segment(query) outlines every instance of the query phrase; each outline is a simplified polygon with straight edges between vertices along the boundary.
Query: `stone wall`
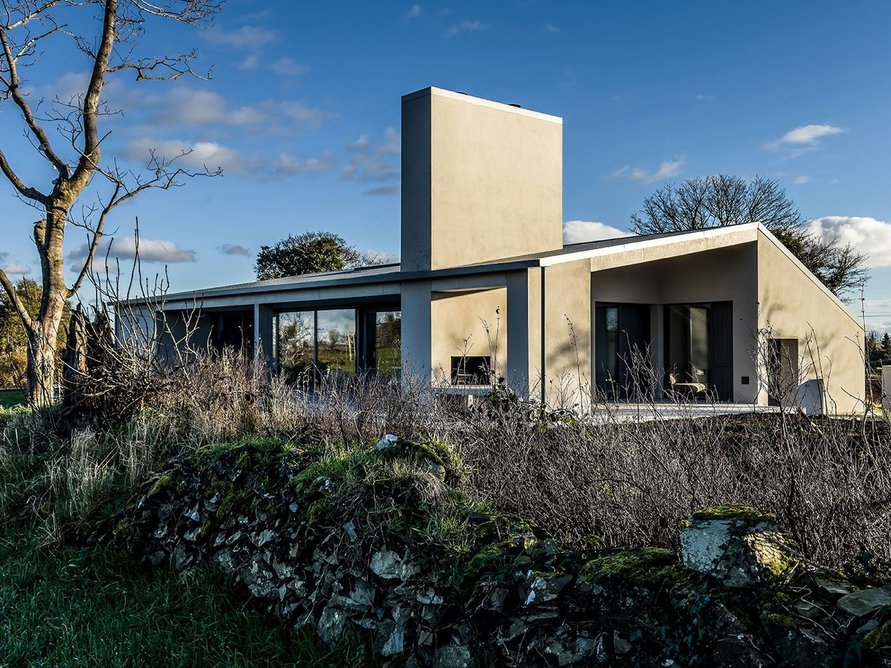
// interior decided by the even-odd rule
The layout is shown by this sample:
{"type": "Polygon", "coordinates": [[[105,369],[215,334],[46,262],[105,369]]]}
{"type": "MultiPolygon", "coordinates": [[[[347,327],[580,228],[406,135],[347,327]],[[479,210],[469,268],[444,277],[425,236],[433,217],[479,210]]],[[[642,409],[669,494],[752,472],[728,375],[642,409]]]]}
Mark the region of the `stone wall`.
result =
{"type": "Polygon", "coordinates": [[[263,443],[203,449],[177,461],[134,500],[132,506],[92,536],[92,540],[110,540],[154,566],[186,569],[218,566],[231,577],[235,589],[289,624],[313,626],[326,643],[365,641],[374,653],[403,665],[597,665],[818,666],[890,660],[883,646],[891,643],[891,589],[860,589],[838,574],[825,573],[796,559],[792,542],[776,535],[769,518],[729,510],[697,516],[686,529],[684,564],[669,550],[650,548],[583,554],[560,551],[542,532],[519,519],[496,512],[459,492],[463,466],[447,447],[434,443],[418,445],[389,437],[363,451],[263,443]],[[718,551],[705,545],[712,536],[724,542],[718,551]],[[735,555],[732,564],[720,558],[724,553],[735,555]],[[763,546],[778,546],[780,557],[763,546]]]}

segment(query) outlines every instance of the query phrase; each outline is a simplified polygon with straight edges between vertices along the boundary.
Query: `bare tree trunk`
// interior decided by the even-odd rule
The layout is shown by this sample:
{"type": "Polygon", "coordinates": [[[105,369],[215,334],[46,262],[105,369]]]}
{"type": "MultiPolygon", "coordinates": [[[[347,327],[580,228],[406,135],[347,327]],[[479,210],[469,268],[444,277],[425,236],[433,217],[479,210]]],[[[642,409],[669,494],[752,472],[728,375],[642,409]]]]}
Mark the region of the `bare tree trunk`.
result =
{"type": "Polygon", "coordinates": [[[56,371],[56,338],[50,334],[49,338],[45,327],[41,326],[39,330],[28,335],[27,380],[28,399],[31,406],[38,407],[45,407],[54,403],[55,397],[56,371]]]}
{"type": "Polygon", "coordinates": [[[130,72],[139,80],[175,80],[183,76],[197,76],[189,65],[195,53],[134,58],[132,44],[147,19],[165,19],[196,25],[210,20],[222,3],[218,0],[155,0],[151,2],[112,0],[73,3],[54,0],[4,2],[0,11],[0,103],[11,102],[24,124],[27,138],[57,176],[44,188],[33,187],[20,177],[4,151],[0,148],[0,172],[27,204],[45,212],[44,218],[33,224],[33,239],[40,259],[42,298],[37,315],[28,312],[6,273],[0,268],[0,288],[6,292],[26,331],[28,340],[27,376],[30,405],[43,408],[56,400],[58,339],[67,301],[77,293],[88,274],[102,237],[107,216],[116,206],[150,188],[167,189],[179,184],[180,177],[202,174],[218,174],[221,170],[194,172],[171,165],[179,156],[169,158],[149,152],[148,170],[140,174],[119,166],[113,161],[107,166],[100,165],[103,138],[99,128],[101,118],[112,113],[103,106],[102,93],[108,74],[130,72]],[[57,98],[42,109],[34,106],[29,98],[20,69],[35,66],[46,44],[69,37],[91,62],[89,81],[83,93],[66,101],[57,98]],[[88,251],[70,288],[65,282],[64,235],[68,224],[84,228],[88,235],[88,251]],[[66,18],[74,6],[87,18],[101,19],[101,28],[96,35],[75,34],[57,13],[64,12],[66,18]],[[84,191],[97,174],[111,191],[84,199],[84,191]],[[54,144],[58,134],[71,144],[72,153],[58,153],[54,144]],[[77,221],[68,216],[76,203],[81,218],[77,221]],[[115,45],[122,40],[127,45],[116,52],[115,45]]]}

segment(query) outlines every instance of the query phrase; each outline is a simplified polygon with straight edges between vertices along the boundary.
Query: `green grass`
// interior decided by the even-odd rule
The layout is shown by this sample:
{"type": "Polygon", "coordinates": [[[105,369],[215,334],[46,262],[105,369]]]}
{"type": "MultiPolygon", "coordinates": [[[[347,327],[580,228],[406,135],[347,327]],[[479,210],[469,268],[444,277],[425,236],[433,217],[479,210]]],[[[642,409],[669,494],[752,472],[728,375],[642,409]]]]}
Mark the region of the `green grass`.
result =
{"type": "Polygon", "coordinates": [[[19,390],[0,390],[0,408],[10,408],[15,406],[24,404],[26,399],[25,397],[25,393],[19,390]]]}
{"type": "Polygon", "coordinates": [[[292,630],[252,610],[233,596],[232,587],[214,572],[179,574],[163,569],[147,569],[102,549],[60,548],[50,554],[37,548],[38,537],[34,529],[6,529],[0,540],[0,666],[288,666],[369,665],[364,650],[358,645],[332,652],[322,646],[311,631],[292,630]]]}

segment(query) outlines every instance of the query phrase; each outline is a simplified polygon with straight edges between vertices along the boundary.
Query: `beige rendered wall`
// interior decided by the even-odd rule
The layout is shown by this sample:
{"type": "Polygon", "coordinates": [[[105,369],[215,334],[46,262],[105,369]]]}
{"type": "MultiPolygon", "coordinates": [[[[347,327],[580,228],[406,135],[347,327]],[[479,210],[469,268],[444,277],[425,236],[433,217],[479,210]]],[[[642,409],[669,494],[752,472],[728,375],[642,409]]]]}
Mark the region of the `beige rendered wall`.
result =
{"type": "MultiPolygon", "coordinates": [[[[542,386],[545,400],[552,406],[579,404],[582,409],[587,408],[592,385],[592,313],[590,260],[582,260],[542,268],[545,323],[543,340],[544,354],[544,376],[542,386]]],[[[541,365],[538,363],[538,376],[541,376],[541,365]]]]}
{"type": "MultiPolygon", "coordinates": [[[[661,304],[731,301],[733,305],[733,380],[734,402],[753,403],[757,398],[756,350],[758,311],[757,270],[757,245],[755,241],[736,246],[720,248],[710,243],[698,253],[594,272],[591,276],[592,302],[661,304]],[[749,384],[743,384],[743,376],[749,377],[749,384]]],[[[662,321],[661,308],[651,310],[653,338],[657,345],[653,351],[657,366],[661,363],[662,321]]]]}
{"type": "Polygon", "coordinates": [[[429,88],[403,97],[402,116],[402,266],[405,271],[438,269],[475,264],[510,257],[562,248],[562,119],[436,88],[429,88]]]}
{"type": "Polygon", "coordinates": [[[759,294],[760,309],[758,322],[761,329],[770,329],[775,338],[796,338],[799,342],[800,371],[806,380],[823,378],[827,402],[826,410],[831,413],[848,413],[862,411],[865,392],[865,371],[863,358],[864,332],[859,322],[823,288],[819,281],[778,248],[772,238],[760,232],[758,248],[759,294]]]}
{"type": "Polygon", "coordinates": [[[431,361],[434,381],[438,383],[450,383],[451,356],[470,355],[490,355],[495,357],[495,372],[503,376],[509,368],[507,337],[507,290],[503,287],[489,289],[463,292],[433,292],[431,304],[431,361]],[[490,326],[488,335],[484,321],[490,326]]]}

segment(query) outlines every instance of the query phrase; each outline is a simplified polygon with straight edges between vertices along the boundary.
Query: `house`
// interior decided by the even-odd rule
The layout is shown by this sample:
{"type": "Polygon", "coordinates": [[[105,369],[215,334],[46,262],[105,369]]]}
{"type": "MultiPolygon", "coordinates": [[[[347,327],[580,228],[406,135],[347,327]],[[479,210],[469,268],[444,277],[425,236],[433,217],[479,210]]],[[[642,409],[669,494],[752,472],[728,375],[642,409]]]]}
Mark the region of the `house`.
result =
{"type": "Polygon", "coordinates": [[[764,405],[790,399],[812,411],[849,412],[860,409],[864,396],[863,329],[853,314],[760,223],[672,234],[627,237],[566,246],[562,237],[562,118],[435,88],[428,88],[402,97],[402,172],[401,263],[205,289],[165,296],[164,316],[182,336],[186,313],[199,307],[196,337],[217,346],[236,345],[255,352],[272,368],[290,374],[311,368],[349,374],[365,369],[392,370],[403,366],[452,392],[473,392],[497,379],[521,393],[553,404],[566,401],[585,404],[593,396],[632,400],[649,391],[659,397],[712,397],[719,401],[764,405]],[[634,355],[651,377],[642,383],[627,363],[634,355]]]}

